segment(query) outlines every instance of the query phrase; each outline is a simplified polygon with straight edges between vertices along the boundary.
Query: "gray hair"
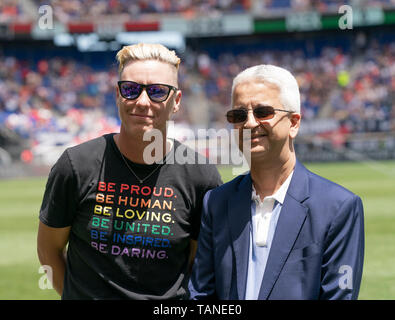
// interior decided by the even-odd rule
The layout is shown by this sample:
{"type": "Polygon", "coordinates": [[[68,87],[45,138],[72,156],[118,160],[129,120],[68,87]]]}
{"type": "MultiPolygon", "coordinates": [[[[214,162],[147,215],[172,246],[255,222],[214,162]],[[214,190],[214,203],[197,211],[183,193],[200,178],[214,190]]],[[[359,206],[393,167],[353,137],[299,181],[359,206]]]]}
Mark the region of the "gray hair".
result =
{"type": "Polygon", "coordinates": [[[257,65],[246,69],[238,74],[233,81],[231,94],[232,100],[232,106],[233,104],[233,95],[235,87],[239,84],[254,79],[264,81],[277,86],[280,91],[280,100],[286,110],[292,111],[300,114],[300,95],[298,83],[293,75],[287,70],[283,68],[272,65],[265,65],[257,65]]]}

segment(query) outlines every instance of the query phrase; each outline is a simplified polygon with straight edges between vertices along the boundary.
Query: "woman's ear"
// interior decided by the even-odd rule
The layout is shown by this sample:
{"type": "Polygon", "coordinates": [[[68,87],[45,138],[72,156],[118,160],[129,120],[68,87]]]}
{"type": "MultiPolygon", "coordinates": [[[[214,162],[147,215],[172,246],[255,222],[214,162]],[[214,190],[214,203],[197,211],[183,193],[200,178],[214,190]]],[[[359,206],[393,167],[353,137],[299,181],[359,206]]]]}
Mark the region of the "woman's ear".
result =
{"type": "Polygon", "coordinates": [[[178,111],[180,107],[181,102],[182,94],[181,90],[177,90],[175,94],[175,103],[173,109],[173,113],[179,112],[178,111]]]}

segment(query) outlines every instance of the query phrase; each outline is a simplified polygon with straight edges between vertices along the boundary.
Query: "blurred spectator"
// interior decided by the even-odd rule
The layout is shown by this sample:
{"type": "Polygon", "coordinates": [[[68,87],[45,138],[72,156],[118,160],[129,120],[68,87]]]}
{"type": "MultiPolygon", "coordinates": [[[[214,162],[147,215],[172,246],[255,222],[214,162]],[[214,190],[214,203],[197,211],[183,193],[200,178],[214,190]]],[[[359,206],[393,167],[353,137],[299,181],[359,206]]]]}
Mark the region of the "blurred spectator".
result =
{"type": "Polygon", "coordinates": [[[0,23],[7,23],[12,22],[18,19],[21,19],[26,17],[21,7],[20,2],[19,0],[3,0],[1,1],[0,2],[0,23]]]}

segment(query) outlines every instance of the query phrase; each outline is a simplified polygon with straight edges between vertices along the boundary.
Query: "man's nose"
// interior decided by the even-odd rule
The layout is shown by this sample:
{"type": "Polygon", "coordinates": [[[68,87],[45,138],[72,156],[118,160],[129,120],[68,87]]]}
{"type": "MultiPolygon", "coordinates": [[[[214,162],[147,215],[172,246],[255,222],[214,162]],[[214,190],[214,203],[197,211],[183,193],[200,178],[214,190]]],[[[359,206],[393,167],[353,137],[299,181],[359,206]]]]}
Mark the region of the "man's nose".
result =
{"type": "Polygon", "coordinates": [[[245,122],[243,127],[246,128],[251,128],[251,129],[256,127],[261,123],[257,121],[254,115],[252,110],[248,110],[247,114],[247,118],[245,122]]]}

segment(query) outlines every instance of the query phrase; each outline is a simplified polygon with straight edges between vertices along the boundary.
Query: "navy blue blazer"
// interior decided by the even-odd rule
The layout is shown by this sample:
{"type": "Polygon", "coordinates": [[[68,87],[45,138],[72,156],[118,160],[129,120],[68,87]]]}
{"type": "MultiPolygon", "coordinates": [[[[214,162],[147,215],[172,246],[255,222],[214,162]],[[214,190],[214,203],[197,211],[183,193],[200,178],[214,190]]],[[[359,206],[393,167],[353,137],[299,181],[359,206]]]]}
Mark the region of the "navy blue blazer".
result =
{"type": "MultiPolygon", "coordinates": [[[[309,171],[297,161],[278,221],[260,290],[259,299],[357,299],[361,282],[364,254],[364,229],[363,206],[360,198],[344,188],[309,171]]],[[[242,300],[245,296],[248,262],[251,216],[251,202],[252,182],[250,174],[239,176],[227,183],[208,192],[205,196],[197,252],[189,285],[191,299],[201,299],[242,300]]]]}

